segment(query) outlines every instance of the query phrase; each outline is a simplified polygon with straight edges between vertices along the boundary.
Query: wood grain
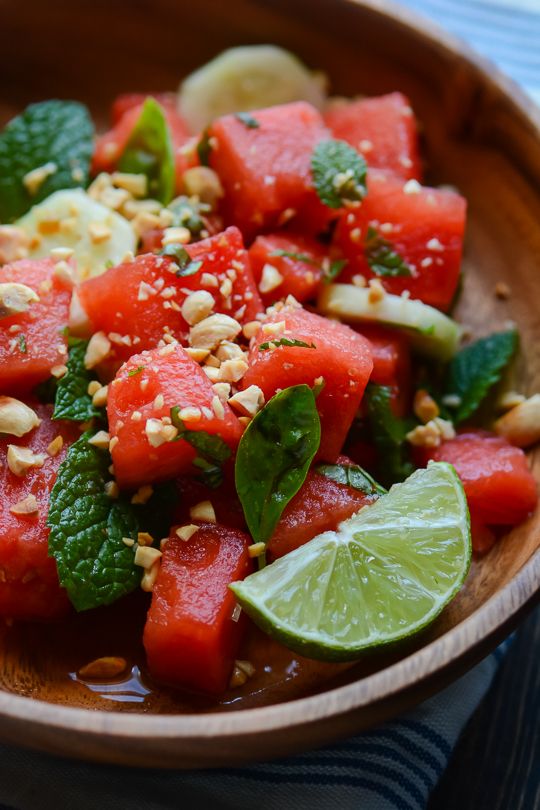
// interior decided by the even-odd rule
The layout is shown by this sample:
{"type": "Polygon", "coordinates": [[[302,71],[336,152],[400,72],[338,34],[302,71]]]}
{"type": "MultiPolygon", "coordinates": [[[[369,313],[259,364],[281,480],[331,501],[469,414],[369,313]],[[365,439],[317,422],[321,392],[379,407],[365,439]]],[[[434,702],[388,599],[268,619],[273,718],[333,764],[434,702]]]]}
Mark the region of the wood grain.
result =
{"type": "MultiPolygon", "coordinates": [[[[55,96],[81,98],[103,123],[111,99],[120,91],[173,89],[182,75],[228,45],[250,42],[277,42],[299,53],[309,64],[327,70],[336,94],[379,93],[399,89],[409,94],[423,126],[428,180],[455,184],[469,200],[469,214],[465,261],[466,283],[458,316],[479,335],[513,320],[520,325],[523,349],[517,382],[530,392],[540,390],[540,321],[537,308],[540,292],[540,126],[539,114],[512,83],[454,39],[391,3],[372,0],[238,0],[233,5],[205,0],[190,4],[167,0],[120,2],[59,0],[53,4],[0,0],[3,39],[0,51],[0,118],[7,119],[29,101],[55,96]],[[497,281],[506,281],[513,291],[509,301],[496,301],[493,291],[497,281]]],[[[375,724],[428,696],[480,659],[510,630],[537,597],[540,584],[540,514],[504,537],[488,556],[475,563],[463,592],[425,635],[395,653],[371,657],[344,672],[299,661],[293,669],[287,656],[267,681],[252,682],[239,712],[234,701],[218,706],[184,704],[178,696],[154,688],[135,667],[124,692],[143,697],[118,704],[68,676],[94,654],[119,654],[131,631],[118,617],[114,650],[103,651],[87,620],[40,631],[5,632],[0,651],[0,738],[61,754],[103,761],[161,767],[197,767],[279,756],[318,745],[375,724]]],[[[540,454],[530,459],[540,480],[540,454]]]]}

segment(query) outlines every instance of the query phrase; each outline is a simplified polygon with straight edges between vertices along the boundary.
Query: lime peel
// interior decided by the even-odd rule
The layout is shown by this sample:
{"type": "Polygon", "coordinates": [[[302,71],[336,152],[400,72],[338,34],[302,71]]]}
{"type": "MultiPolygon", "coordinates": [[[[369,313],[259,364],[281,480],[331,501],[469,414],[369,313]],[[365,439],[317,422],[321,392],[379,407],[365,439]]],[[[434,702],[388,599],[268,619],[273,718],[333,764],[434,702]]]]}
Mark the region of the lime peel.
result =
{"type": "Polygon", "coordinates": [[[465,494],[453,466],[440,462],[431,462],[426,469],[417,470],[403,483],[394,485],[389,493],[341,524],[336,532],[326,532],[265,568],[230,586],[244,609],[264,631],[301,655],[324,660],[353,660],[367,650],[404,640],[428,626],[459,591],[468,573],[471,557],[470,521],[465,494]]]}

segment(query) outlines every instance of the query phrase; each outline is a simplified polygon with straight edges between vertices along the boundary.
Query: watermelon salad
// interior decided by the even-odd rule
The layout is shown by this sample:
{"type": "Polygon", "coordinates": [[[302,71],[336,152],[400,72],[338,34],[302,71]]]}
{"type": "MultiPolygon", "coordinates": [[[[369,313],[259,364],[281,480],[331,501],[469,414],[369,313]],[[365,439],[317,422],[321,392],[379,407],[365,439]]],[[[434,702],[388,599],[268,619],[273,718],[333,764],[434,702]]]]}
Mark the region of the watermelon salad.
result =
{"type": "MultiPolygon", "coordinates": [[[[149,601],[144,640],[149,675],[157,682],[214,696],[257,675],[249,661],[239,659],[240,644],[250,622],[230,586],[294,552],[386,496],[387,489],[433,461],[453,465],[468,500],[474,553],[486,554],[504,531],[526,520],[537,503],[537,489],[523,449],[540,439],[540,394],[528,398],[510,389],[508,369],[519,348],[515,326],[484,337],[473,336],[451,316],[459,295],[467,203],[455,188],[426,185],[417,124],[409,99],[399,91],[372,98],[332,98],[322,77],[276,46],[230,49],[183,81],[178,93],[128,94],[113,100],[110,130],[97,136],[87,109],[79,102],[53,100],[31,104],[0,133],[0,434],[3,496],[0,506],[0,615],[10,621],[62,620],[68,613],[106,606],[141,588],[149,601]]],[[[89,666],[97,677],[117,674],[112,657],[89,666]]],[[[510,291],[498,284],[499,298],[510,291]]]]}

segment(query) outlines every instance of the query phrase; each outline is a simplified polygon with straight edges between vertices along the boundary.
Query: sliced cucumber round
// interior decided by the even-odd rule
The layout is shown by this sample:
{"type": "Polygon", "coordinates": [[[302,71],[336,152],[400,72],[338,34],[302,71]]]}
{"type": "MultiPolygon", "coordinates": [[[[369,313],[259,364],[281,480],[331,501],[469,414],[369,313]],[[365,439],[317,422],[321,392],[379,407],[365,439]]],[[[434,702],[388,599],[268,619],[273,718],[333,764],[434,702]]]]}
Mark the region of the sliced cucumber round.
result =
{"type": "Polygon", "coordinates": [[[273,45],[238,46],[227,50],[188,76],[180,85],[178,104],[180,113],[195,134],[219,116],[231,113],[251,110],[304,99],[320,109],[325,103],[324,79],[321,74],[310,71],[292,53],[273,45]]]}
{"type": "Polygon", "coordinates": [[[128,251],[136,251],[136,237],[132,226],[126,219],[90,197],[82,189],[74,189],[55,192],[33,208],[17,222],[35,243],[35,247],[30,253],[31,258],[46,258],[54,247],[68,247],[73,248],[80,280],[103,273],[110,263],[118,264],[128,251]]]}
{"type": "Polygon", "coordinates": [[[438,310],[420,301],[387,293],[381,300],[374,302],[370,301],[370,290],[350,284],[332,284],[324,287],[319,298],[318,308],[321,313],[348,322],[376,322],[389,326],[406,330],[410,335],[412,345],[419,353],[445,360],[450,359],[457,351],[461,336],[461,327],[453,320],[438,310]]]}

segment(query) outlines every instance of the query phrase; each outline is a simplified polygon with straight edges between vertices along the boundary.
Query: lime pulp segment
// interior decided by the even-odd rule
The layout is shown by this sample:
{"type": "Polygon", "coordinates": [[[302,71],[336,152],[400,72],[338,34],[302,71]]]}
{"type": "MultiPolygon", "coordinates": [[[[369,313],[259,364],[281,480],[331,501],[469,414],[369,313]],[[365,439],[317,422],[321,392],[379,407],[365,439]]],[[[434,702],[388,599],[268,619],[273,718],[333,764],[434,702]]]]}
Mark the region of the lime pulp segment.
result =
{"type": "Polygon", "coordinates": [[[323,660],[352,660],[367,649],[401,640],[418,632],[432,622],[459,590],[468,572],[471,556],[469,514],[463,488],[452,465],[431,461],[426,469],[417,470],[403,483],[394,485],[389,493],[341,524],[336,532],[325,532],[301,547],[231,587],[243,608],[263,630],[300,654],[323,660]]]}

